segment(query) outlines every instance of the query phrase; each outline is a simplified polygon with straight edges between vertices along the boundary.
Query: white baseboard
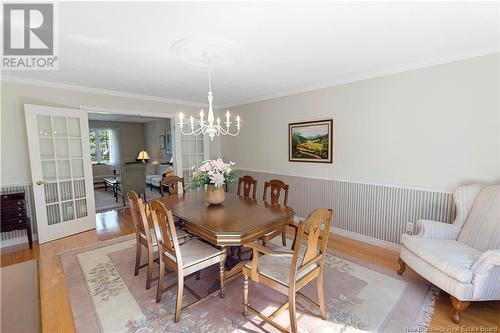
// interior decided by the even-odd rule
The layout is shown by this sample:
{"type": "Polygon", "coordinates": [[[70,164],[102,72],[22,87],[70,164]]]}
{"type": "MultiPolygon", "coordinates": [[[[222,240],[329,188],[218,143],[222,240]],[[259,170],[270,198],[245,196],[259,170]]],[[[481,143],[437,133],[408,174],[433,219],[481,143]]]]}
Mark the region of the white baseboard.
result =
{"type": "Polygon", "coordinates": [[[364,242],[373,245],[391,250],[396,252],[400,252],[400,245],[398,245],[393,243],[378,239],[368,236],[356,233],[342,229],[334,227],[332,227],[331,230],[334,234],[345,237],[364,242]]]}
{"type": "MultiPolygon", "coordinates": [[[[26,243],[27,245],[28,241],[27,236],[22,236],[24,237],[18,237],[0,241],[0,248],[10,247],[11,246],[18,245],[26,243]]],[[[34,241],[38,240],[37,234],[34,234],[32,238],[33,238],[33,242],[34,241]]]]}

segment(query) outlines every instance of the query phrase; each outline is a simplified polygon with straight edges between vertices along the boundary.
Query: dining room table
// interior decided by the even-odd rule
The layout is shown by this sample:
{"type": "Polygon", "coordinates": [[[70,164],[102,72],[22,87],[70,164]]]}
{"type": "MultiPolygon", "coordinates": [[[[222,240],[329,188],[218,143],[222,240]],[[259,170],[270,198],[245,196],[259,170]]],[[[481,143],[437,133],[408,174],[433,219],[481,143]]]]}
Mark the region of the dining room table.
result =
{"type": "MultiPolygon", "coordinates": [[[[227,251],[229,247],[240,247],[247,243],[257,241],[263,236],[272,231],[276,230],[292,223],[295,214],[292,208],[280,205],[274,205],[258,200],[242,197],[229,192],[225,193],[225,199],[221,204],[211,205],[205,200],[205,190],[190,191],[175,195],[163,196],[161,200],[174,216],[180,220],[182,225],[187,231],[220,248],[227,259],[227,251]]],[[[226,281],[241,272],[243,265],[249,260],[241,260],[231,267],[226,267],[225,262],[220,266],[220,281],[226,281]]],[[[221,282],[221,295],[224,296],[224,284],[221,282]]]]}

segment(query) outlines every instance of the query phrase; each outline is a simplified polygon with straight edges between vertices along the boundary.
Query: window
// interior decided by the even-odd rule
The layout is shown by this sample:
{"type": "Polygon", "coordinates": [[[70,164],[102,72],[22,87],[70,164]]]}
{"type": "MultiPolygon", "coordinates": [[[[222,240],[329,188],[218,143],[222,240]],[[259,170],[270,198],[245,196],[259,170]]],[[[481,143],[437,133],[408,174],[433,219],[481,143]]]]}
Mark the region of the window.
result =
{"type": "Polygon", "coordinates": [[[89,135],[90,146],[91,156],[91,160],[93,164],[100,163],[110,163],[110,130],[104,129],[91,129],[89,135]]]}

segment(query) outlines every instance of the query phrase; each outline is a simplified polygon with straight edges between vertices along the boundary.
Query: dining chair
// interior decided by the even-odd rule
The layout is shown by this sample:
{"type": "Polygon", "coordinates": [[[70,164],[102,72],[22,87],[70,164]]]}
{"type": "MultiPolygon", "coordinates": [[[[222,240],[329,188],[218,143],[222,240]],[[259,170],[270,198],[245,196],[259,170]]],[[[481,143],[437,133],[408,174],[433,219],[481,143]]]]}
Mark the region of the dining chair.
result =
{"type": "Polygon", "coordinates": [[[247,198],[250,198],[250,192],[252,192],[252,194],[251,198],[255,200],[256,198],[256,194],[257,180],[250,176],[246,175],[244,176],[239,178],[238,181],[237,195],[247,198]]]}
{"type": "Polygon", "coordinates": [[[308,303],[318,308],[322,319],[326,319],[326,312],[324,296],[323,274],[324,270],[324,257],[333,213],[332,209],[320,208],[313,211],[308,218],[298,223],[291,224],[296,228],[296,235],[294,243],[298,245],[293,252],[286,248],[278,246],[274,249],[267,248],[257,243],[250,243],[243,246],[253,249],[253,257],[251,261],[244,265],[243,270],[244,279],[243,292],[243,315],[246,316],[249,311],[255,314],[268,323],[284,333],[289,331],[285,328],[272,320],[288,308],[289,312],[291,333],[297,332],[296,306],[296,297],[300,296],[308,303]],[[249,292],[248,276],[255,282],[261,283],[283,294],[288,296],[288,301],[268,316],[259,312],[249,304],[248,296],[249,292]],[[310,282],[316,278],[318,299],[317,303],[299,291],[310,282]],[[260,252],[264,255],[259,256],[260,252]]]}
{"type": "MultiPolygon", "coordinates": [[[[264,183],[263,201],[268,204],[275,205],[279,205],[280,196],[282,191],[284,191],[284,195],[283,204],[286,207],[288,204],[288,194],[289,186],[280,180],[274,179],[264,183]],[[267,200],[268,192],[270,193],[270,201],[267,200]]],[[[259,239],[263,242],[263,246],[267,246],[270,240],[281,234],[282,238],[282,242],[283,246],[286,246],[286,227],[283,226],[276,230],[271,231],[259,239]]]]}
{"type": "Polygon", "coordinates": [[[184,179],[185,178],[174,175],[170,176],[168,176],[161,180],[160,185],[160,190],[161,196],[163,196],[164,190],[164,185],[168,185],[168,193],[171,195],[175,195],[179,193],[179,182],[182,186],[183,193],[186,190],[185,185],[184,179]]]}
{"type": "Polygon", "coordinates": [[[179,244],[176,233],[177,233],[171,211],[167,210],[162,202],[156,200],[151,203],[151,214],[156,236],[158,242],[160,270],[156,296],[156,303],[160,302],[162,293],[171,288],[177,285],[177,294],[175,316],[174,321],[179,322],[182,308],[182,302],[184,287],[199,300],[200,297],[184,283],[185,278],[192,274],[212,265],[219,263],[220,285],[220,298],[224,297],[223,285],[225,252],[195,238],[183,244],[179,244]],[[165,276],[165,266],[177,273],[177,283],[163,290],[163,284],[165,276]]]}
{"type": "MultiPolygon", "coordinates": [[[[157,242],[151,218],[150,209],[149,205],[145,204],[136,192],[130,190],[127,194],[130,206],[130,209],[135,229],[136,239],[136,258],[134,275],[137,276],[141,268],[147,267],[146,285],[146,289],[150,289],[151,286],[154,258],[158,248],[157,246],[157,242]],[[147,262],[141,266],[142,253],[142,247],[146,248],[147,254],[147,262]]],[[[186,242],[191,237],[188,233],[181,229],[177,228],[176,233],[180,243],[186,242]]]]}

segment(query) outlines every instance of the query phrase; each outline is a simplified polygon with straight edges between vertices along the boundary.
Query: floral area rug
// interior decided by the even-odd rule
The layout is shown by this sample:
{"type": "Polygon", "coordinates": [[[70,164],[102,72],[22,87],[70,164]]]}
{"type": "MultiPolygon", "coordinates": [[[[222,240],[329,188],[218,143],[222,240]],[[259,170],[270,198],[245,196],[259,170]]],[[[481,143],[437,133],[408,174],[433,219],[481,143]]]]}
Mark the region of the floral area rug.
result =
{"type": "MultiPolygon", "coordinates": [[[[172,322],[175,309],[176,287],[163,294],[160,304],[155,302],[157,280],[153,281],[151,289],[145,290],[146,271],[142,268],[138,276],[134,276],[135,250],[135,238],[127,237],[96,244],[92,246],[63,253],[61,258],[75,325],[76,332],[277,332],[274,328],[252,314],[242,317],[241,308],[243,286],[242,275],[226,283],[226,296],[222,300],[216,294],[183,311],[179,323],[172,322]]],[[[413,330],[426,331],[434,308],[435,292],[431,286],[400,277],[392,272],[388,272],[374,266],[360,263],[337,254],[328,253],[325,259],[325,297],[328,315],[328,320],[321,320],[318,310],[298,298],[297,313],[299,332],[401,332],[413,330]]],[[[269,315],[286,301],[287,297],[263,285],[249,281],[249,302],[256,309],[269,315]]],[[[201,280],[189,279],[185,283],[198,294],[204,296],[218,278],[218,264],[201,271],[201,280]]],[[[316,286],[315,281],[301,290],[312,299],[317,299],[316,286]]],[[[285,327],[289,327],[289,311],[285,311],[275,320],[285,327]]],[[[188,304],[196,300],[185,288],[183,304],[188,304]]],[[[167,273],[165,287],[176,281],[175,273],[167,273]]],[[[158,265],[155,264],[154,278],[158,273],[158,265]]]]}

